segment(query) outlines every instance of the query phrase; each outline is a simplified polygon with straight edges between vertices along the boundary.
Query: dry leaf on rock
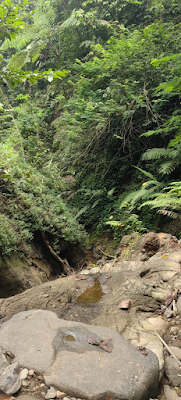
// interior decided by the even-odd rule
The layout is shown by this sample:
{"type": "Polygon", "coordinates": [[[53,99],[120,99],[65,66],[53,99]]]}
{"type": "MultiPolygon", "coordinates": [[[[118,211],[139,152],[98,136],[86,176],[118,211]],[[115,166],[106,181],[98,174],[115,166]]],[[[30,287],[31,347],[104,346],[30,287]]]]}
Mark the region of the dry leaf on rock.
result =
{"type": "Polygon", "coordinates": [[[112,350],[111,346],[108,345],[109,341],[110,343],[110,339],[108,340],[103,340],[97,341],[97,339],[93,337],[88,337],[88,339],[87,339],[89,344],[95,345],[100,347],[102,349],[110,353],[112,350]]]}
{"type": "Polygon", "coordinates": [[[89,344],[95,345],[99,346],[100,345],[100,341],[99,343],[94,337],[88,337],[88,339],[87,339],[89,344]]]}
{"type": "Polygon", "coordinates": [[[110,340],[105,341],[101,340],[100,343],[100,345],[99,345],[101,349],[102,349],[110,353],[111,351],[112,353],[112,349],[108,344],[110,340]]]}
{"type": "Polygon", "coordinates": [[[143,355],[148,355],[148,349],[147,348],[143,346],[139,346],[138,349],[143,355]]]}

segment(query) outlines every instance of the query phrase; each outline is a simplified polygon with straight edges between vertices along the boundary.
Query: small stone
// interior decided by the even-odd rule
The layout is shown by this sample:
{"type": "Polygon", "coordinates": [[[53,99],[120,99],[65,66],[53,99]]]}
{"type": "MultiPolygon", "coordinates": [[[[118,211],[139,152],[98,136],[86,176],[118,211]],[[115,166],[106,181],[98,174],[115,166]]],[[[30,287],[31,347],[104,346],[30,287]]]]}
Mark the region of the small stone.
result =
{"type": "Polygon", "coordinates": [[[166,399],[167,400],[178,400],[179,398],[175,390],[174,390],[167,385],[164,385],[164,392],[166,399]]]}
{"type": "Polygon", "coordinates": [[[43,380],[43,376],[42,375],[38,375],[37,378],[39,380],[43,380]]]}
{"type": "Polygon", "coordinates": [[[66,395],[66,393],[59,391],[56,392],[56,397],[59,399],[63,399],[66,395]]]}
{"type": "Polygon", "coordinates": [[[35,392],[37,390],[36,387],[33,387],[32,390],[33,391],[35,392]]]}
{"type": "Polygon", "coordinates": [[[172,310],[166,309],[164,313],[164,316],[167,318],[172,318],[174,315],[174,311],[172,310]]]}
{"type": "Polygon", "coordinates": [[[28,370],[29,369],[25,368],[21,370],[20,375],[20,379],[23,380],[27,379],[28,375],[28,370]]]}
{"type": "Polygon", "coordinates": [[[37,391],[40,387],[39,385],[36,385],[36,386],[37,391]]]}
{"type": "Polygon", "coordinates": [[[170,333],[173,335],[177,335],[178,331],[178,327],[174,326],[173,325],[170,329],[170,333]]]}
{"type": "Polygon", "coordinates": [[[170,349],[175,356],[180,360],[181,360],[181,348],[176,347],[174,346],[170,346],[170,349]]]}
{"type": "Polygon", "coordinates": [[[49,390],[48,388],[47,394],[45,395],[45,399],[48,400],[56,398],[56,390],[52,387],[51,386],[49,390]]]}
{"type": "Polygon", "coordinates": [[[30,371],[29,369],[29,373],[28,371],[29,376],[33,376],[34,374],[34,370],[32,368],[30,371]]]}
{"type": "Polygon", "coordinates": [[[45,393],[43,392],[41,392],[41,396],[44,398],[45,397],[45,393]]]}
{"type": "Polygon", "coordinates": [[[178,361],[173,358],[168,357],[165,361],[165,372],[167,377],[173,386],[176,387],[177,385],[177,387],[181,385],[180,367],[179,366],[178,361]]]}
{"type": "Polygon", "coordinates": [[[29,381],[25,380],[21,380],[21,385],[24,387],[28,387],[29,385],[29,381]]]}
{"type": "Polygon", "coordinates": [[[20,389],[21,385],[21,381],[19,375],[19,367],[18,363],[14,363],[9,365],[3,369],[3,373],[0,374],[0,392],[9,395],[11,395],[15,393],[20,389]]]}
{"type": "Polygon", "coordinates": [[[40,385],[41,388],[45,387],[45,385],[46,384],[42,383],[40,385]]]}
{"type": "Polygon", "coordinates": [[[62,398],[65,400],[71,400],[67,397],[62,398]]]}

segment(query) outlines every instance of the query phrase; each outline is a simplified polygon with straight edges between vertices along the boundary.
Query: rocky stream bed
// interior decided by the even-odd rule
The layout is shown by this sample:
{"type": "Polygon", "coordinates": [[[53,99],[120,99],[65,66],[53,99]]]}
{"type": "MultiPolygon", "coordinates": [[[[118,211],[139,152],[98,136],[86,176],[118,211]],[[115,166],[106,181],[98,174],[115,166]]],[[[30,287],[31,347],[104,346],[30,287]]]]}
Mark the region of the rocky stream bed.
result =
{"type": "Polygon", "coordinates": [[[57,279],[29,289],[11,297],[0,299],[0,392],[0,400],[13,396],[26,400],[23,396],[27,396],[50,399],[57,398],[78,398],[92,400],[147,400],[151,399],[174,400],[181,398],[181,248],[177,239],[169,234],[160,234],[151,233],[141,236],[135,235],[124,237],[114,259],[108,262],[103,261],[100,266],[90,266],[67,277],[57,279]]]}

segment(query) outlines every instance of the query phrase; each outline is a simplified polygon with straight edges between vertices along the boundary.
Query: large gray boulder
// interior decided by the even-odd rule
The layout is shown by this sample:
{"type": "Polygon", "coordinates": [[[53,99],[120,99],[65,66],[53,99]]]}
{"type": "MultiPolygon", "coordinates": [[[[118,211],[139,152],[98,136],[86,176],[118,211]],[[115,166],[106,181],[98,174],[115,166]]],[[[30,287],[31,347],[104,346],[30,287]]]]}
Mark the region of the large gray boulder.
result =
{"type": "Polygon", "coordinates": [[[158,387],[158,360],[155,354],[150,351],[143,351],[122,337],[119,333],[107,328],[69,321],[61,320],[53,312],[40,310],[33,310],[19,313],[3,324],[0,330],[0,342],[4,351],[11,351],[15,356],[14,362],[18,362],[21,367],[26,367],[44,375],[45,381],[48,386],[52,386],[72,396],[94,400],[103,398],[108,395],[115,399],[124,400],[147,400],[151,397],[154,397],[158,387]],[[97,345],[89,344],[93,337],[97,342],[104,341],[109,341],[107,351],[97,345]]]}

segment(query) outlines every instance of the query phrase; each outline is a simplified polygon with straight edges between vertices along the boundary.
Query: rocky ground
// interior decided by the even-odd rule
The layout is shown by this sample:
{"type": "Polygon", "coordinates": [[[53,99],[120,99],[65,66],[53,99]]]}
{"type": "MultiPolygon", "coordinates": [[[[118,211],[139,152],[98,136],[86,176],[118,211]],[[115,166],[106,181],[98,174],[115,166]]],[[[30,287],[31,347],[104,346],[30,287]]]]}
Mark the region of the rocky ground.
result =
{"type": "MultiPolygon", "coordinates": [[[[180,294],[181,284],[181,251],[179,243],[175,237],[165,234],[158,235],[153,233],[141,236],[135,235],[124,237],[113,262],[100,261],[101,267],[89,267],[67,278],[55,280],[33,288],[19,295],[0,300],[1,326],[14,315],[21,311],[35,309],[40,309],[54,311],[58,317],[68,321],[76,321],[93,325],[109,327],[121,334],[144,352],[151,350],[156,354],[159,360],[159,372],[161,380],[160,387],[157,393],[157,398],[163,400],[178,400],[181,396],[181,371],[178,359],[181,360],[180,350],[181,346],[181,298],[180,294]]],[[[42,377],[34,372],[32,376],[28,374],[19,391],[16,395],[29,394],[43,398],[47,395],[47,390],[51,388],[46,385],[42,377]]],[[[69,393],[61,393],[60,396],[67,397],[69,393]]],[[[110,398],[109,393],[104,398],[110,398]]]]}

